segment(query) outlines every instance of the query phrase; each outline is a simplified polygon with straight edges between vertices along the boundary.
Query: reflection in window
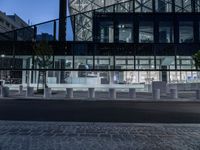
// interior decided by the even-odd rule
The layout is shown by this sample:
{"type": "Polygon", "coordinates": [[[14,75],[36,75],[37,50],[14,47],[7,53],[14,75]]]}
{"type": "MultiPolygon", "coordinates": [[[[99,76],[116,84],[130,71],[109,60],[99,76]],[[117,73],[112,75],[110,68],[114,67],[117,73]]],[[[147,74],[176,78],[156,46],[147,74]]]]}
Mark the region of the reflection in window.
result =
{"type": "Polygon", "coordinates": [[[100,25],[100,42],[107,43],[112,43],[114,40],[114,32],[113,23],[111,22],[102,22],[100,25]]]}
{"type": "Polygon", "coordinates": [[[175,0],[175,11],[178,12],[191,12],[191,0],[175,0]]]}
{"type": "Polygon", "coordinates": [[[156,11],[159,12],[172,12],[172,0],[158,0],[154,1],[156,2],[156,11]]]}
{"type": "Polygon", "coordinates": [[[159,42],[162,43],[173,43],[174,41],[173,26],[171,22],[160,22],[159,27],[159,42]]]}
{"type": "Polygon", "coordinates": [[[196,12],[200,12],[200,0],[195,0],[195,10],[196,12]]]}
{"type": "Polygon", "coordinates": [[[152,22],[141,22],[139,28],[139,42],[142,43],[153,43],[154,39],[153,24],[152,22]]]}
{"type": "Polygon", "coordinates": [[[133,28],[132,24],[120,24],[118,25],[119,33],[119,42],[124,43],[131,43],[133,38],[132,37],[132,32],[133,28]]]}
{"type": "Polygon", "coordinates": [[[193,42],[193,23],[191,22],[180,22],[179,29],[179,42],[182,43],[189,43],[193,42]]]}
{"type": "Polygon", "coordinates": [[[135,11],[138,12],[152,12],[152,0],[135,0],[135,11]]]}

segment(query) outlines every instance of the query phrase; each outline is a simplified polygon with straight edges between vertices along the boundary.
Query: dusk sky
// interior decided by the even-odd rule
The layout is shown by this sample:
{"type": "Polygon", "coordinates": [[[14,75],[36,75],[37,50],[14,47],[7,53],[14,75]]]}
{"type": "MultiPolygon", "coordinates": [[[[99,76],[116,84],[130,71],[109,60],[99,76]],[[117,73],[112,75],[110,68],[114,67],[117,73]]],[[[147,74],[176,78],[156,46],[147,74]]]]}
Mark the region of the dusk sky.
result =
{"type": "Polygon", "coordinates": [[[29,19],[31,23],[34,24],[50,20],[58,18],[59,14],[59,0],[0,0],[0,10],[7,13],[8,14],[13,14],[15,13],[27,22],[28,22],[29,19]]]}

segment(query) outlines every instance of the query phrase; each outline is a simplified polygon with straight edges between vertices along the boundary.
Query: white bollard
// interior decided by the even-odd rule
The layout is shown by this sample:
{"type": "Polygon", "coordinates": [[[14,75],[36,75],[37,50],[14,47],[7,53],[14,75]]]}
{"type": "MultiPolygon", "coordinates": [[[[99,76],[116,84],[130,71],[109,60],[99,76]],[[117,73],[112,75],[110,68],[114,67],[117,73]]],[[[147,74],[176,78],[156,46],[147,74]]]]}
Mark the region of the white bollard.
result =
{"type": "Polygon", "coordinates": [[[198,99],[199,101],[200,97],[200,90],[196,90],[196,99],[198,99]]]}
{"type": "Polygon", "coordinates": [[[170,89],[170,98],[173,99],[177,99],[178,98],[178,94],[177,89],[170,89]]]}
{"type": "Polygon", "coordinates": [[[134,88],[129,88],[129,96],[131,99],[135,99],[136,97],[136,89],[134,88]]]}
{"type": "Polygon", "coordinates": [[[19,93],[20,95],[23,94],[23,86],[21,84],[19,87],[19,93]]]}
{"type": "Polygon", "coordinates": [[[109,91],[110,98],[115,100],[116,98],[116,89],[112,88],[110,88],[109,91]]]}
{"type": "Polygon", "coordinates": [[[74,97],[73,94],[73,88],[66,88],[67,96],[67,98],[72,99],[74,97]]]}
{"type": "Polygon", "coordinates": [[[8,97],[9,95],[9,87],[1,87],[1,97],[8,97]]]}
{"type": "Polygon", "coordinates": [[[95,88],[88,88],[88,98],[93,99],[95,98],[95,88]]]}
{"type": "Polygon", "coordinates": [[[44,96],[42,97],[46,98],[50,98],[52,93],[51,88],[45,88],[44,91],[44,96]]]}
{"type": "Polygon", "coordinates": [[[29,97],[33,96],[34,94],[34,87],[27,87],[26,96],[29,97]]]}
{"type": "Polygon", "coordinates": [[[152,94],[153,96],[153,100],[160,100],[160,89],[154,89],[152,94]]]}

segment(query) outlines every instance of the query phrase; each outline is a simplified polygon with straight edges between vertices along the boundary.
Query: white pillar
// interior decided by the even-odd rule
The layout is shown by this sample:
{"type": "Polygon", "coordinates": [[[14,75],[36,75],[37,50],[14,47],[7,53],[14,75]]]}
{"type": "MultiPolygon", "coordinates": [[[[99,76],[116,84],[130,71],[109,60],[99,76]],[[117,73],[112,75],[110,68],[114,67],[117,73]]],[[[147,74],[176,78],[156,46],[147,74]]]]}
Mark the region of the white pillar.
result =
{"type": "Polygon", "coordinates": [[[196,90],[196,99],[198,99],[199,101],[200,97],[200,90],[196,90]]]}
{"type": "Polygon", "coordinates": [[[66,88],[67,96],[67,98],[72,99],[74,97],[73,94],[73,88],[66,88]]]}
{"type": "Polygon", "coordinates": [[[152,92],[153,98],[153,100],[160,100],[160,89],[153,89],[153,94],[152,92]]]}
{"type": "Polygon", "coordinates": [[[177,89],[170,89],[170,98],[173,99],[177,99],[178,98],[178,94],[177,89]]]}
{"type": "Polygon", "coordinates": [[[116,99],[116,89],[112,88],[109,89],[109,94],[111,99],[116,99]]]}
{"type": "Polygon", "coordinates": [[[134,88],[129,88],[129,96],[131,99],[135,99],[136,97],[136,89],[134,88]]]}
{"type": "Polygon", "coordinates": [[[45,88],[44,91],[44,96],[42,97],[46,98],[50,98],[52,93],[51,88],[45,88]]]}
{"type": "Polygon", "coordinates": [[[33,96],[34,94],[34,87],[27,87],[26,96],[29,97],[33,96]]]}
{"type": "Polygon", "coordinates": [[[19,93],[20,95],[23,94],[23,86],[21,84],[19,87],[19,93]]]}
{"type": "Polygon", "coordinates": [[[95,88],[88,88],[88,98],[93,99],[95,98],[95,88]]]}
{"type": "Polygon", "coordinates": [[[1,97],[8,97],[9,95],[9,87],[1,87],[1,97]]]}

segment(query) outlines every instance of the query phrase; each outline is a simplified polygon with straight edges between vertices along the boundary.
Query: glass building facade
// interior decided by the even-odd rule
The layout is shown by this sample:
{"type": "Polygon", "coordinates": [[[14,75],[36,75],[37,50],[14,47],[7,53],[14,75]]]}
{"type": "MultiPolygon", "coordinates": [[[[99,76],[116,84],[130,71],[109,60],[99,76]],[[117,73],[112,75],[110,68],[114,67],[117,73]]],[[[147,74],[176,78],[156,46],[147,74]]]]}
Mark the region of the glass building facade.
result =
{"type": "Polygon", "coordinates": [[[67,28],[66,42],[62,42],[58,40],[59,20],[55,20],[32,26],[26,28],[5,33],[0,35],[0,61],[1,79],[5,80],[9,84],[36,84],[39,77],[39,72],[44,70],[37,65],[36,60],[36,56],[33,51],[33,45],[35,41],[38,42],[43,39],[48,40],[54,51],[52,58],[52,64],[45,69],[48,73],[48,83],[57,86],[67,84],[97,85],[112,84],[136,84],[139,86],[145,84],[149,84],[153,81],[166,81],[169,83],[177,83],[200,82],[200,74],[196,67],[192,58],[193,54],[200,50],[200,0],[120,0],[71,0],[69,3],[71,15],[66,18],[67,28]]]}

